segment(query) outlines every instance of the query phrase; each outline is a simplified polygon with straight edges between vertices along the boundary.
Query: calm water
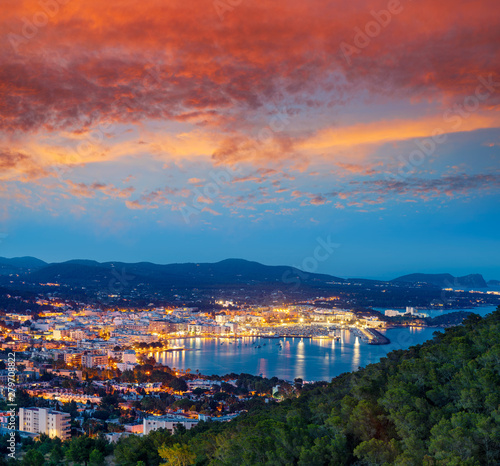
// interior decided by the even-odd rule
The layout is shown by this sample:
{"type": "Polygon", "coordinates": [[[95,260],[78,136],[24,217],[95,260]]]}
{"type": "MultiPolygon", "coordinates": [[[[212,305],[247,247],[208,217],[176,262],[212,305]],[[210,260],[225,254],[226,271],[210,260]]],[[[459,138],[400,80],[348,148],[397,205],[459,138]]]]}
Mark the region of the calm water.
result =
{"type": "Polygon", "coordinates": [[[156,360],[170,367],[184,370],[190,368],[193,373],[197,369],[204,374],[248,373],[269,378],[275,376],[281,379],[290,380],[300,377],[307,381],[328,380],[344,372],[352,371],[371,363],[377,362],[389,352],[396,349],[404,349],[432,338],[434,332],[442,329],[430,328],[397,328],[383,332],[391,341],[390,345],[376,346],[361,342],[359,338],[349,331],[342,331],[341,341],[288,338],[273,339],[265,338],[245,338],[236,340],[195,338],[175,340],[175,344],[190,349],[186,351],[152,353],[156,360]],[[281,342],[282,350],[278,349],[281,342]],[[260,344],[261,348],[255,346],[260,344]]]}

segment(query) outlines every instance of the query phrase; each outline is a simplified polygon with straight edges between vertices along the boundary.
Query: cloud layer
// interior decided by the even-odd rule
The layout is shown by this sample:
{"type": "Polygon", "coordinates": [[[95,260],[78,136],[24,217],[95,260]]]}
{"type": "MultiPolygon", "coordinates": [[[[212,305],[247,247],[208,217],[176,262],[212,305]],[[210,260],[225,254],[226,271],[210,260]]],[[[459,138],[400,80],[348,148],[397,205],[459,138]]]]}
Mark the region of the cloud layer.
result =
{"type": "MultiPolygon", "coordinates": [[[[355,207],[379,204],[393,199],[388,193],[426,198],[481,190],[481,183],[498,189],[496,173],[467,173],[455,180],[449,177],[443,165],[429,178],[424,172],[399,182],[387,180],[397,165],[395,150],[415,140],[500,126],[498,107],[500,100],[500,19],[495,1],[369,1],[335,2],[325,0],[240,2],[202,0],[192,3],[181,1],[115,1],[9,0],[2,6],[0,56],[0,175],[2,181],[16,183],[19,189],[43,189],[44,196],[59,193],[79,199],[105,198],[137,211],[167,206],[175,210],[194,202],[205,204],[199,211],[218,216],[220,207],[262,205],[274,202],[298,203],[298,207],[355,207]],[[159,162],[176,180],[148,186],[134,180],[122,186],[110,175],[100,175],[104,164],[112,164],[123,178],[141,170],[156,171],[159,162]],[[232,186],[212,198],[193,194],[193,186],[203,188],[209,181],[209,171],[229,166],[243,169],[224,183],[232,186]]],[[[443,144],[438,142],[431,154],[424,154],[430,164],[439,158],[443,144]]]]}

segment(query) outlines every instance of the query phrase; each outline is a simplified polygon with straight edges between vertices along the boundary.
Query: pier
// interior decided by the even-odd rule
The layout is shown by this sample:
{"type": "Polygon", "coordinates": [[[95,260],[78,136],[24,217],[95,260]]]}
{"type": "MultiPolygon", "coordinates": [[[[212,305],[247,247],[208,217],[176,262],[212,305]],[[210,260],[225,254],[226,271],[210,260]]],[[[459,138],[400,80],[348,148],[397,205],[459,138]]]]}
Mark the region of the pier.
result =
{"type": "Polygon", "coordinates": [[[381,345],[390,344],[390,339],[389,339],[376,330],[369,328],[362,328],[360,330],[366,338],[367,339],[369,344],[376,345],[381,345]]]}

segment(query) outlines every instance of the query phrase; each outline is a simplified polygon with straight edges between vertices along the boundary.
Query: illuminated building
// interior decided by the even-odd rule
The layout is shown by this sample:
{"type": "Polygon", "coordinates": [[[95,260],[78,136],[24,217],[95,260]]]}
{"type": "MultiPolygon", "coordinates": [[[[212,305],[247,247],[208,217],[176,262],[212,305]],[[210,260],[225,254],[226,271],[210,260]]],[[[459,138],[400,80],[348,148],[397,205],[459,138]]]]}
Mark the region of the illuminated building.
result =
{"type": "Polygon", "coordinates": [[[34,407],[32,408],[19,408],[19,430],[32,433],[43,433],[52,438],[58,437],[64,440],[70,438],[70,415],[67,413],[60,412],[49,409],[39,408],[34,407]]]}

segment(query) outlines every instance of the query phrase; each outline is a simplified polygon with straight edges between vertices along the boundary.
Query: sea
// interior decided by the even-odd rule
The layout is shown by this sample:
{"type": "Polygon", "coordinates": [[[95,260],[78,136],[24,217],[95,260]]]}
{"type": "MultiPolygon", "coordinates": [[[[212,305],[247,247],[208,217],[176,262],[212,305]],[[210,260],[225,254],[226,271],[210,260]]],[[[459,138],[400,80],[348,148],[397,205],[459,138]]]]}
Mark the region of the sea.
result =
{"type": "MultiPolygon", "coordinates": [[[[185,348],[181,350],[150,353],[157,361],[172,368],[184,371],[191,368],[191,373],[198,371],[205,375],[220,375],[246,373],[270,378],[274,376],[284,380],[292,381],[296,378],[301,378],[305,381],[329,381],[334,377],[343,373],[357,370],[369,364],[378,362],[391,351],[408,348],[433,338],[435,332],[440,332],[444,329],[437,327],[404,327],[380,331],[391,340],[391,344],[378,346],[366,343],[349,330],[342,330],[340,340],[301,338],[266,338],[262,337],[226,338],[217,339],[196,337],[171,340],[170,345],[185,348]]],[[[497,306],[484,306],[471,310],[483,316],[495,310],[497,306]]],[[[433,317],[461,309],[451,309],[444,311],[426,311],[433,317]]]]}

